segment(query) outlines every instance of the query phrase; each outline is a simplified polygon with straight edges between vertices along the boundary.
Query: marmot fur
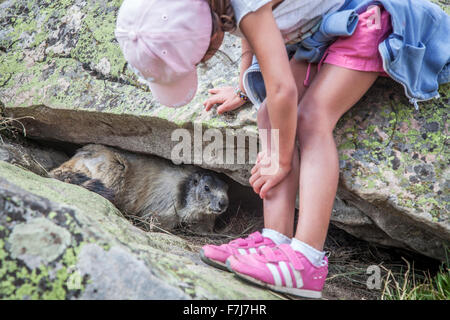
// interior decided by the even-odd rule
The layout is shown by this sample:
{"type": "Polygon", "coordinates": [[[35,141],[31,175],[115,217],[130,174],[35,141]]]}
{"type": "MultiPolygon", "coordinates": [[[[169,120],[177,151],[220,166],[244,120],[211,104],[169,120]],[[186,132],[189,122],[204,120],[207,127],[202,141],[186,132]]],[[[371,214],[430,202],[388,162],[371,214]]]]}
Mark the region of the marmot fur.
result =
{"type": "Polygon", "coordinates": [[[136,154],[100,145],[89,144],[79,149],[72,158],[50,172],[50,176],[66,182],[80,185],[103,196],[113,202],[119,210],[126,215],[132,215],[155,220],[163,228],[167,230],[186,224],[189,228],[198,232],[208,232],[212,231],[216,217],[228,209],[228,185],[215,174],[195,167],[186,165],[180,166],[175,165],[168,161],[154,156],[136,154]]]}

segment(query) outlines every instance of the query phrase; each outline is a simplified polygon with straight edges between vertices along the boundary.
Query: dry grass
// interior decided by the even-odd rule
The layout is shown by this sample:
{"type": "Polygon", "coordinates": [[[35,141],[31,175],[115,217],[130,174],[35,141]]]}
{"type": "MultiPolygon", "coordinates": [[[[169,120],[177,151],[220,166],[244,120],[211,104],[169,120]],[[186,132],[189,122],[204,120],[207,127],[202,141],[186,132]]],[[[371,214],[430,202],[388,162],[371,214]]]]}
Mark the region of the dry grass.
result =
{"type": "Polygon", "coordinates": [[[329,232],[324,248],[329,254],[329,272],[324,290],[324,296],[328,299],[348,299],[371,300],[379,299],[379,290],[369,290],[366,285],[367,277],[367,266],[379,264],[381,256],[375,247],[363,241],[356,239],[335,227],[331,226],[329,232]]]}
{"type": "MultiPolygon", "coordinates": [[[[412,284],[415,279],[424,279],[423,274],[435,274],[438,268],[439,262],[435,260],[398,249],[381,247],[357,239],[349,235],[335,227],[331,226],[329,232],[325,246],[325,250],[330,251],[329,262],[329,273],[324,290],[326,298],[333,299],[354,299],[375,300],[392,298],[395,288],[400,288],[399,283],[405,283],[399,280],[399,277],[405,277],[405,269],[410,271],[406,274],[406,279],[410,279],[408,283],[412,284]],[[367,274],[368,266],[379,266],[381,273],[381,289],[369,289],[367,285],[369,274],[367,274]],[[420,268],[409,268],[410,264],[409,260],[412,264],[416,263],[420,268]]],[[[402,286],[405,295],[412,290],[415,286],[402,286]]]]}
{"type": "MultiPolygon", "coordinates": [[[[5,117],[0,114],[0,144],[10,143],[14,144],[25,145],[26,141],[23,137],[26,137],[26,129],[21,120],[26,119],[34,119],[34,117],[28,116],[21,117],[17,118],[13,118],[5,117]]],[[[46,177],[47,177],[49,173],[45,167],[38,161],[33,157],[26,160],[35,163],[37,167],[39,167],[41,171],[40,173],[35,171],[34,172],[46,177]]],[[[13,160],[11,163],[25,170],[29,170],[29,167],[24,167],[19,163],[13,160]]]]}
{"type": "Polygon", "coordinates": [[[405,259],[403,259],[406,264],[406,271],[396,273],[382,266],[386,273],[384,280],[384,285],[381,297],[382,300],[450,300],[450,270],[448,262],[446,264],[442,264],[440,270],[434,277],[427,271],[418,272],[414,269],[414,265],[405,259]]]}
{"type": "Polygon", "coordinates": [[[192,243],[200,248],[202,246],[208,244],[214,244],[218,245],[229,242],[234,239],[248,236],[251,233],[262,229],[263,225],[262,218],[254,215],[253,213],[243,210],[239,207],[232,213],[224,217],[219,217],[218,221],[216,221],[216,225],[214,233],[204,234],[195,233],[187,229],[179,229],[177,232],[178,236],[192,243]]]}
{"type": "MultiPolygon", "coordinates": [[[[384,248],[356,239],[331,224],[325,245],[325,249],[329,255],[329,273],[324,290],[324,299],[345,299],[368,300],[407,298],[418,297],[418,293],[429,287],[430,280],[425,283],[416,281],[425,279],[423,275],[424,271],[418,269],[410,268],[410,263],[402,255],[403,251],[394,250],[390,248],[384,248]],[[382,289],[367,289],[367,282],[368,277],[367,268],[372,265],[378,265],[382,271],[382,289]]],[[[192,250],[197,253],[204,244],[214,244],[219,245],[240,237],[245,237],[252,232],[263,229],[263,218],[238,206],[234,211],[222,217],[217,221],[214,233],[206,234],[199,234],[184,228],[168,231],[158,227],[154,220],[147,220],[134,216],[128,217],[133,224],[145,231],[162,232],[187,240],[192,250]]],[[[422,265],[429,266],[431,270],[435,269],[436,261],[422,257],[416,259],[425,259],[422,265]]],[[[445,282],[441,281],[441,289],[436,289],[435,297],[445,296],[445,282]]],[[[299,299],[294,296],[279,294],[280,299],[299,299]]],[[[425,271],[430,275],[434,271],[425,271]]]]}
{"type": "Polygon", "coordinates": [[[17,118],[11,118],[0,115],[0,140],[3,144],[3,140],[1,135],[9,136],[13,138],[16,138],[19,133],[25,137],[26,135],[26,129],[24,125],[22,124],[21,120],[26,119],[34,119],[34,117],[28,116],[21,117],[17,118]]]}

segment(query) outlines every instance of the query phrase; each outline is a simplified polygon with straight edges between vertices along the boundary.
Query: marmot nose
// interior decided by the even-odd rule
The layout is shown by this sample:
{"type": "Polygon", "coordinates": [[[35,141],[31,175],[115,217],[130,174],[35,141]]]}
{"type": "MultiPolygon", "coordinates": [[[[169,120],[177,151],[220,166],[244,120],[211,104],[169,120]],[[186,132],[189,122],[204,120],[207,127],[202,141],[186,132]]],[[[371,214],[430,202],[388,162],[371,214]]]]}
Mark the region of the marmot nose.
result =
{"type": "Polygon", "coordinates": [[[220,208],[221,209],[225,209],[228,205],[228,201],[226,200],[221,200],[221,202],[220,200],[218,204],[220,208]]]}

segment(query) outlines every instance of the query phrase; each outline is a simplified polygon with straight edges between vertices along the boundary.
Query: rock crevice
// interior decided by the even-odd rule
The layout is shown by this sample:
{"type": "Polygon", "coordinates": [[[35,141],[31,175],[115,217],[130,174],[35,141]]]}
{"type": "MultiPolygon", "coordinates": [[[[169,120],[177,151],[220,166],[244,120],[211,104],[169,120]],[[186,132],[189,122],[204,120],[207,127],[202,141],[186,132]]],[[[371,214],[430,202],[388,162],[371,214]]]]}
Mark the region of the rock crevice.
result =
{"type": "MultiPolygon", "coordinates": [[[[144,83],[140,83],[127,66],[114,36],[115,20],[121,1],[84,1],[72,0],[50,3],[46,1],[10,0],[0,4],[0,47],[5,48],[0,55],[0,101],[6,116],[14,118],[29,116],[33,118],[23,120],[28,136],[37,139],[53,140],[80,144],[99,143],[137,152],[152,154],[171,159],[171,151],[177,142],[171,140],[174,129],[186,129],[194,137],[196,124],[205,129],[216,129],[224,136],[257,138],[256,111],[249,105],[221,116],[214,111],[206,112],[202,104],[207,97],[207,89],[219,86],[237,85],[238,81],[238,69],[236,65],[222,60],[216,55],[206,67],[199,67],[199,85],[196,97],[189,105],[176,109],[167,108],[157,103],[144,83]]],[[[450,85],[443,85],[440,89],[441,98],[422,103],[418,111],[405,99],[402,87],[389,79],[379,79],[364,97],[338,123],[335,132],[339,153],[341,179],[338,195],[354,209],[352,214],[337,206],[332,220],[349,232],[361,238],[381,244],[406,248],[437,259],[445,260],[445,248],[450,242],[450,228],[448,127],[450,85]]],[[[251,163],[216,164],[205,161],[197,164],[205,168],[222,172],[243,185],[247,185],[251,163]]],[[[240,61],[240,44],[238,39],[228,35],[221,49],[234,61],[240,61]]],[[[236,154],[239,150],[235,144],[231,153],[236,154]]],[[[250,148],[246,144],[244,152],[248,153],[250,148]]]]}

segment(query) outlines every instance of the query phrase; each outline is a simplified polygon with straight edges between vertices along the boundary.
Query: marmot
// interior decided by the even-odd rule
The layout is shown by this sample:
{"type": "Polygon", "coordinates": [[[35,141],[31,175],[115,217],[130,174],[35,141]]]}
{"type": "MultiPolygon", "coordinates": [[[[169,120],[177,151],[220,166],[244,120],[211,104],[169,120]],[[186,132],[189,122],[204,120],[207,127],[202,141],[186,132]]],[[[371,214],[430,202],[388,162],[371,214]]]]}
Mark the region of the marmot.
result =
{"type": "Polygon", "coordinates": [[[228,185],[214,173],[188,165],[182,165],[178,166],[166,160],[153,156],[136,154],[101,145],[90,144],[80,148],[72,158],[50,172],[50,176],[66,182],[80,185],[107,198],[120,210],[126,215],[132,215],[155,220],[161,227],[168,230],[185,224],[191,229],[197,232],[212,232],[216,217],[228,209],[228,185]]]}

